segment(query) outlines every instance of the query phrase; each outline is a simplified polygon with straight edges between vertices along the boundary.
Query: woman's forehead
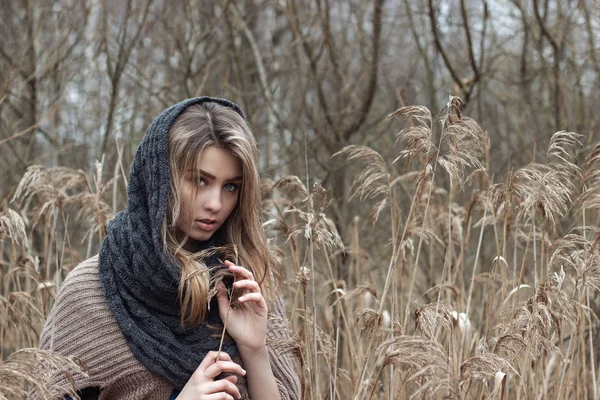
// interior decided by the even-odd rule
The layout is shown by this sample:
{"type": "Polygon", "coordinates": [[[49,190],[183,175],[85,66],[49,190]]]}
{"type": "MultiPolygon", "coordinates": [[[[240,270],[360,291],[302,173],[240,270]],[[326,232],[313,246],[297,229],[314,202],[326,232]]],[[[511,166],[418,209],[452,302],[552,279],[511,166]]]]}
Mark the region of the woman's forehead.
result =
{"type": "Polygon", "coordinates": [[[187,172],[192,172],[198,174],[211,175],[209,176],[225,180],[240,177],[241,177],[243,170],[242,162],[229,150],[221,147],[213,146],[209,146],[199,153],[195,160],[191,160],[186,169],[187,172]]]}

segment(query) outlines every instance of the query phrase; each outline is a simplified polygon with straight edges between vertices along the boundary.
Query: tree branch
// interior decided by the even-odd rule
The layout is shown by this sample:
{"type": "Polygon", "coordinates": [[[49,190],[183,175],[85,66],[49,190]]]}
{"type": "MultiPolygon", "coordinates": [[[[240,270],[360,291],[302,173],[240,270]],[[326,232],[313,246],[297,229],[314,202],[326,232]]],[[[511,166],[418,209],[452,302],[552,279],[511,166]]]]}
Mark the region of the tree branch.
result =
{"type": "Polygon", "coordinates": [[[559,44],[556,40],[548,30],[540,14],[538,4],[538,0],[533,0],[533,7],[535,16],[538,23],[540,27],[542,33],[549,41],[552,47],[554,52],[558,52],[559,48],[559,44]]]}
{"type": "Polygon", "coordinates": [[[461,0],[460,5],[463,22],[463,26],[464,28],[467,41],[469,60],[471,64],[474,74],[473,82],[476,82],[479,78],[479,70],[475,58],[473,48],[473,44],[469,24],[468,20],[468,16],[465,3],[465,0],[461,0]]]}
{"type": "Polygon", "coordinates": [[[298,13],[295,0],[290,0],[291,7],[292,9],[290,21],[294,32],[300,40],[303,49],[308,59],[311,73],[312,76],[317,89],[317,96],[320,106],[323,110],[325,118],[329,127],[334,133],[339,141],[339,133],[338,128],[331,117],[329,110],[328,101],[325,95],[321,80],[318,74],[317,59],[313,54],[313,50],[309,45],[307,40],[301,31],[298,19],[298,13]]]}
{"type": "Polygon", "coordinates": [[[380,39],[382,27],[381,19],[382,17],[383,0],[376,0],[374,5],[373,24],[373,34],[372,41],[373,53],[369,67],[369,80],[368,87],[364,96],[364,100],[360,108],[358,117],[355,122],[346,129],[343,135],[344,140],[348,141],[352,135],[356,133],[365,121],[372,105],[377,85],[378,71],[380,39]]]}
{"type": "MultiPolygon", "coordinates": [[[[441,55],[445,64],[453,79],[460,89],[465,95],[467,97],[467,93],[470,92],[466,86],[453,67],[442,45],[439,32],[437,26],[437,22],[433,2],[433,0],[428,0],[429,8],[429,15],[430,23],[432,31],[434,37],[434,41],[436,48],[441,55]]],[[[466,98],[464,98],[466,104],[468,102],[468,98],[466,98]]]]}

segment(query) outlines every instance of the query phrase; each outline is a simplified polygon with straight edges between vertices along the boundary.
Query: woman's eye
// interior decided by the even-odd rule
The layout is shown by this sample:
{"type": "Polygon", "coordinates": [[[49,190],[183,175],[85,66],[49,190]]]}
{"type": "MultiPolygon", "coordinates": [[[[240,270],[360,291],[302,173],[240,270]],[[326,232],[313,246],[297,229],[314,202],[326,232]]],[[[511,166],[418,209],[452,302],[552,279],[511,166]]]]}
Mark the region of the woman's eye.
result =
{"type": "Polygon", "coordinates": [[[198,182],[198,185],[201,186],[205,186],[207,185],[207,181],[203,178],[200,178],[198,182]]]}
{"type": "Polygon", "coordinates": [[[224,186],[224,189],[228,192],[233,192],[237,190],[238,189],[238,185],[237,184],[229,183],[224,186]]]}

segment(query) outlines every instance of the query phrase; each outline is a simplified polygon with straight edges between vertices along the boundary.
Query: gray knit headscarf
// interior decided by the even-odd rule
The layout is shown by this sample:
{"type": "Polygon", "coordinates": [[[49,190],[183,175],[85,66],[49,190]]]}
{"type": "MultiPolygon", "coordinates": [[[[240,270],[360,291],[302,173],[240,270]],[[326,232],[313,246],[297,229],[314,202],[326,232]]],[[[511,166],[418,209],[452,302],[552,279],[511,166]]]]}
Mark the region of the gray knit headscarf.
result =
{"type": "MultiPolygon", "coordinates": [[[[145,367],[168,381],[178,389],[182,388],[209,351],[218,349],[219,339],[207,325],[222,325],[216,300],[212,301],[204,322],[198,327],[181,327],[181,311],[178,290],[182,270],[172,256],[165,252],[161,235],[161,228],[167,212],[167,202],[170,186],[170,176],[168,142],[168,133],[175,121],[188,106],[208,102],[213,102],[233,109],[245,119],[239,107],[228,100],[208,97],[199,97],[183,101],[164,110],[151,124],[138,148],[130,170],[127,207],[109,223],[107,236],[102,243],[99,255],[99,274],[108,304],[133,354],[145,367]]],[[[235,341],[224,341],[223,350],[233,357],[237,352],[235,341]]],[[[215,255],[203,260],[207,266],[220,265],[215,255]]],[[[203,247],[208,248],[214,246],[210,239],[203,247]]]]}

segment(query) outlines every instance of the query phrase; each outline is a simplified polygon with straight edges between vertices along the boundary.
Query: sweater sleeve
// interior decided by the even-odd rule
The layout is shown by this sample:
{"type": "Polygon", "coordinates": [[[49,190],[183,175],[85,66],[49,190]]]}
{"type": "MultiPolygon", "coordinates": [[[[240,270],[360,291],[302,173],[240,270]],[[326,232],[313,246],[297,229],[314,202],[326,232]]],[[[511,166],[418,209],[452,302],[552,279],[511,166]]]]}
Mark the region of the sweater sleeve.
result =
{"type": "Polygon", "coordinates": [[[298,374],[294,364],[292,351],[298,346],[294,346],[293,332],[290,327],[285,315],[285,305],[281,297],[274,301],[268,322],[267,337],[267,344],[272,371],[275,377],[281,396],[282,400],[297,400],[301,399],[301,395],[300,384],[298,374]]]}
{"type": "MultiPolygon", "coordinates": [[[[98,260],[97,256],[80,263],[74,270],[69,273],[60,290],[55,303],[40,337],[40,349],[50,350],[62,355],[74,357],[83,362],[87,368],[87,376],[77,376],[74,382],[77,390],[89,387],[104,387],[123,376],[128,375],[134,370],[143,370],[131,354],[125,341],[105,301],[98,274],[97,266],[98,260]]],[[[67,378],[63,376],[64,384],[69,384],[67,378]]]]}
{"type": "MultiPolygon", "coordinates": [[[[56,301],[42,331],[40,339],[40,349],[76,358],[86,366],[87,374],[79,374],[69,377],[60,371],[48,370],[41,371],[47,381],[56,387],[65,388],[69,387],[77,391],[87,388],[97,387],[103,390],[99,398],[124,399],[143,399],[166,400],[173,389],[167,382],[151,373],[135,359],[105,300],[98,274],[98,256],[83,262],[68,274],[57,296],[56,301]]],[[[55,397],[62,397],[65,391],[55,393],[55,397]]],[[[34,394],[30,399],[36,399],[34,394]]]]}

